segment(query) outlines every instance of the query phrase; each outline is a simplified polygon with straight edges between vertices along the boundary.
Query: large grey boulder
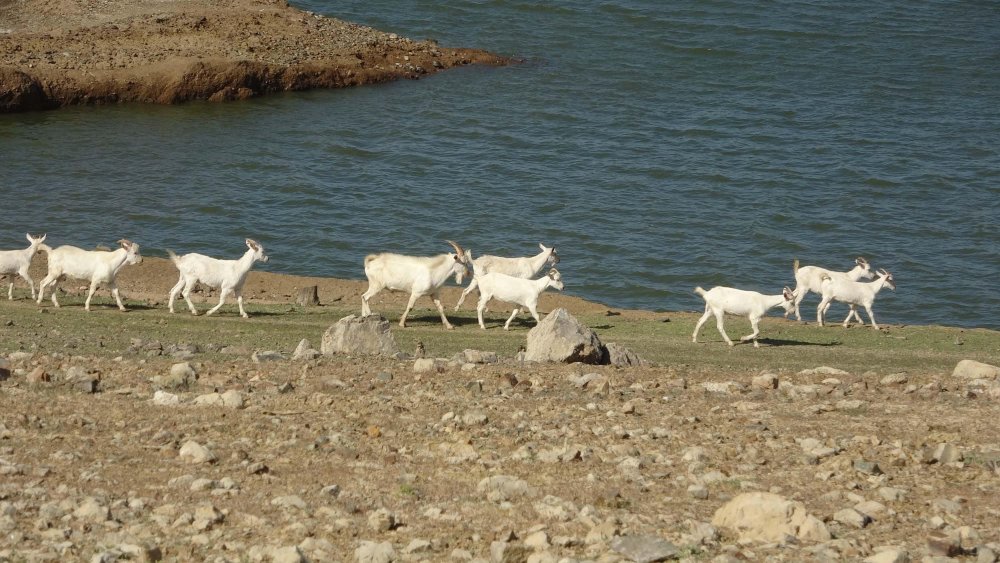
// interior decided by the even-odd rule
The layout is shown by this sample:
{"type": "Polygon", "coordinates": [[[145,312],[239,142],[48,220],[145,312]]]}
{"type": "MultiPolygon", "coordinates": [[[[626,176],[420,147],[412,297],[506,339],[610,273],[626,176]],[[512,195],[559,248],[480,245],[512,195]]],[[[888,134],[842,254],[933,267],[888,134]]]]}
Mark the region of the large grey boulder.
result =
{"type": "Polygon", "coordinates": [[[532,329],[528,332],[525,360],[544,362],[580,362],[590,364],[599,364],[606,363],[606,351],[595,332],[583,325],[562,307],[554,310],[532,329]]]}
{"type": "Polygon", "coordinates": [[[343,318],[326,330],[322,336],[321,351],[323,355],[332,355],[337,353],[391,356],[398,353],[399,349],[391,332],[388,320],[378,314],[361,317],[350,315],[343,318]]]}

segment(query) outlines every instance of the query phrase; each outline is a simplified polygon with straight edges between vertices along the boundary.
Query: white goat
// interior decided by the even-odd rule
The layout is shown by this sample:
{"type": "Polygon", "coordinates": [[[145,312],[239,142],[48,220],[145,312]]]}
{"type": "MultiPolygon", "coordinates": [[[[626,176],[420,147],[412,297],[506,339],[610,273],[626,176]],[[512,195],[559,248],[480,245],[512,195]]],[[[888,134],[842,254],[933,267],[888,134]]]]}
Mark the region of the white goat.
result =
{"type": "Polygon", "coordinates": [[[843,327],[847,327],[852,316],[855,316],[860,324],[865,324],[855,308],[860,305],[865,308],[874,329],[879,329],[872,312],[872,307],[875,297],[882,288],[886,286],[895,291],[895,284],[892,274],[880,268],[876,281],[862,282],[838,279],[829,276],[823,277],[822,288],[822,300],[817,309],[817,321],[820,326],[824,326],[824,316],[831,301],[837,301],[849,304],[850,308],[848,315],[843,322],[843,327]]]}
{"type": "Polygon", "coordinates": [[[758,324],[768,309],[781,305],[787,313],[794,309],[794,294],[788,287],[783,288],[783,293],[776,295],[766,295],[756,292],[718,286],[706,291],[700,287],[696,287],[694,291],[703,297],[706,303],[705,312],[698,322],[693,333],[692,341],[696,343],[698,334],[702,326],[713,314],[716,318],[718,331],[730,347],[734,345],[724,330],[723,318],[725,313],[748,316],[753,330],[752,334],[740,338],[741,343],[752,339],[755,348],[759,346],[757,339],[759,332],[758,324]]]}
{"type": "Polygon", "coordinates": [[[405,327],[406,318],[418,297],[429,295],[439,310],[443,324],[448,329],[454,329],[446,317],[439,296],[440,289],[450,276],[455,275],[456,282],[460,284],[472,261],[471,251],[465,251],[454,241],[446,241],[455,249],[455,253],[449,253],[428,257],[418,257],[387,253],[367,255],[364,262],[365,273],[369,282],[369,288],[362,296],[362,317],[372,314],[368,301],[385,288],[394,291],[405,291],[410,293],[408,304],[399,322],[400,327],[405,327]]]}
{"type": "Polygon", "coordinates": [[[473,278],[468,287],[464,289],[455,307],[456,311],[460,308],[468,294],[477,288],[479,282],[476,276],[493,272],[497,272],[518,278],[526,279],[534,277],[547,265],[555,266],[559,261],[559,257],[554,247],[547,247],[539,242],[540,253],[531,257],[521,257],[513,258],[488,255],[483,255],[473,260],[472,266],[473,270],[473,278]]]}
{"type": "Polygon", "coordinates": [[[34,300],[36,296],[34,283],[28,272],[32,259],[39,249],[39,245],[46,239],[45,233],[39,237],[33,237],[29,232],[26,237],[30,244],[28,248],[19,250],[0,251],[0,275],[10,274],[11,277],[8,294],[8,299],[13,300],[14,274],[20,275],[29,285],[31,289],[31,296],[34,300]]]}
{"type": "Polygon", "coordinates": [[[40,305],[43,299],[46,287],[51,286],[52,291],[51,300],[55,307],[60,306],[57,300],[57,282],[64,277],[89,280],[90,285],[84,308],[89,312],[91,300],[98,286],[103,283],[109,287],[121,312],[126,310],[115,282],[116,275],[123,266],[142,263],[139,245],[125,239],[118,240],[121,248],[111,251],[88,251],[73,246],[65,245],[53,249],[43,243],[38,248],[48,253],[48,273],[39,285],[37,301],[40,305]]]}
{"type": "Polygon", "coordinates": [[[855,266],[847,272],[837,272],[814,266],[806,266],[800,267],[797,258],[793,263],[793,270],[796,280],[794,311],[797,320],[802,321],[799,307],[801,302],[810,291],[818,294],[822,292],[822,280],[824,275],[836,279],[841,279],[851,281],[857,281],[863,278],[868,280],[873,278],[868,261],[862,257],[857,257],[855,266]]]}
{"type": "MultiPolygon", "coordinates": [[[[564,287],[560,273],[554,268],[549,271],[547,275],[533,280],[516,277],[495,271],[476,275],[474,279],[478,281],[480,296],[477,307],[479,324],[482,329],[486,329],[483,319],[483,313],[487,304],[492,298],[516,304],[527,308],[537,323],[541,321],[536,309],[539,296],[549,286],[561,291],[564,287]]],[[[508,330],[511,323],[520,311],[520,307],[515,307],[510,317],[503,326],[504,330],[508,330]]]]}
{"type": "Polygon", "coordinates": [[[199,314],[190,298],[190,294],[199,282],[203,284],[220,290],[219,303],[205,314],[212,315],[222,306],[230,293],[235,294],[241,317],[248,318],[243,305],[242,289],[251,268],[256,261],[267,262],[268,258],[260,244],[251,239],[246,239],[247,251],[238,260],[220,260],[197,253],[191,253],[179,256],[168,249],[168,255],[179,271],[181,277],[169,293],[169,313],[174,313],[174,305],[177,294],[181,292],[193,316],[199,314]]]}

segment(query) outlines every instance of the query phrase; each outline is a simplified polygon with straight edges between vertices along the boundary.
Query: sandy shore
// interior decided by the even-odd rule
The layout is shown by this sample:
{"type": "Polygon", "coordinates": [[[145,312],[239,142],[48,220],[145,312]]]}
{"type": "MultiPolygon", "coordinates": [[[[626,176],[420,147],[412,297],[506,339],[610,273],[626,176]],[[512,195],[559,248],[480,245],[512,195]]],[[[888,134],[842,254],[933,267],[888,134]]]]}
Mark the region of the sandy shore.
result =
{"type": "Polygon", "coordinates": [[[214,2],[175,0],[23,0],[0,2],[0,112],[30,111],[80,104],[103,104],[128,102],[175,103],[193,100],[221,101],[246,98],[273,92],[354,86],[429,75],[448,68],[470,64],[508,64],[507,58],[476,49],[450,48],[295,9],[283,1],[257,0],[225,0],[214,2]]]}

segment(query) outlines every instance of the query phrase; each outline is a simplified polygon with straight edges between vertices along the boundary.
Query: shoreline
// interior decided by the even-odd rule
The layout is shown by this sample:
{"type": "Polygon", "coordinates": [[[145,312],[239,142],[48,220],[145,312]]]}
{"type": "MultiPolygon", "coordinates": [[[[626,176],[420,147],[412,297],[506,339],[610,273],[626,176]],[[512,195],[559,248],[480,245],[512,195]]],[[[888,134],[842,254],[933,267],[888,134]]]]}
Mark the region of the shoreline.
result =
{"type": "Polygon", "coordinates": [[[75,105],[97,105],[135,102],[169,104],[200,100],[216,102],[245,99],[271,93],[376,84],[403,79],[417,79],[451,68],[473,64],[501,66],[512,63],[512,59],[477,49],[442,47],[432,40],[420,41],[291,7],[283,0],[231,0],[215,3],[174,0],[115,0],[98,3],[92,0],[27,0],[0,7],[0,20],[10,27],[0,30],[0,113],[45,110],[75,105]]]}

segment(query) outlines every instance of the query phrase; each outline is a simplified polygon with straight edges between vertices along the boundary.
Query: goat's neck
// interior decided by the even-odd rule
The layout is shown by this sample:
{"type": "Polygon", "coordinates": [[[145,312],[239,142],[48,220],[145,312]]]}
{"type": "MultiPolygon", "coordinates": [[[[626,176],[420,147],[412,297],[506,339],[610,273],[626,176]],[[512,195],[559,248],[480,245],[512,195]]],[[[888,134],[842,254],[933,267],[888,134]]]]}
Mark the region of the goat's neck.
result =
{"type": "Polygon", "coordinates": [[[528,261],[533,270],[533,273],[537,273],[543,268],[549,257],[551,252],[550,250],[546,250],[528,259],[528,261]]]}
{"type": "Polygon", "coordinates": [[[888,278],[880,276],[875,281],[868,282],[870,287],[872,288],[874,293],[877,294],[885,285],[888,278]]]}
{"type": "Polygon", "coordinates": [[[246,252],[237,260],[238,268],[239,270],[244,272],[250,270],[255,260],[255,251],[248,248],[246,252]]]}
{"type": "Polygon", "coordinates": [[[111,252],[112,258],[111,263],[111,270],[116,274],[124,265],[128,257],[128,251],[122,248],[120,248],[111,252]]]}
{"type": "Polygon", "coordinates": [[[765,298],[764,303],[767,309],[779,306],[786,301],[784,294],[779,294],[775,295],[764,295],[765,298]]]}
{"type": "Polygon", "coordinates": [[[441,255],[442,259],[439,265],[431,267],[433,273],[432,277],[437,286],[443,284],[446,279],[451,276],[454,271],[455,255],[449,254],[441,255]]]}

